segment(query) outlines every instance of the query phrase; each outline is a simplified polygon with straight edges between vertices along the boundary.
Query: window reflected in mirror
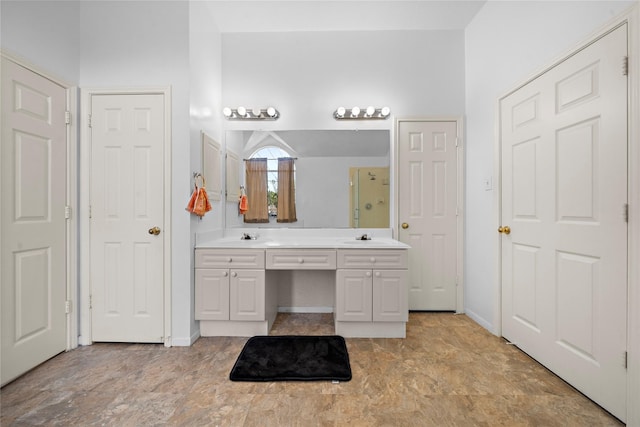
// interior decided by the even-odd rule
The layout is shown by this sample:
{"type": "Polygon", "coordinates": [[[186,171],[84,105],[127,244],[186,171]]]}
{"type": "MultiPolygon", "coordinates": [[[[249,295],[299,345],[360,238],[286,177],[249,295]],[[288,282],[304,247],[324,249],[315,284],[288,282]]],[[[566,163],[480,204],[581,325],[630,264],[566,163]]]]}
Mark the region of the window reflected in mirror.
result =
{"type": "Polygon", "coordinates": [[[281,147],[267,146],[261,148],[253,153],[246,162],[246,178],[248,198],[254,201],[249,204],[249,209],[244,218],[244,223],[267,223],[274,220],[280,223],[289,223],[297,221],[295,203],[295,159],[281,147]]]}

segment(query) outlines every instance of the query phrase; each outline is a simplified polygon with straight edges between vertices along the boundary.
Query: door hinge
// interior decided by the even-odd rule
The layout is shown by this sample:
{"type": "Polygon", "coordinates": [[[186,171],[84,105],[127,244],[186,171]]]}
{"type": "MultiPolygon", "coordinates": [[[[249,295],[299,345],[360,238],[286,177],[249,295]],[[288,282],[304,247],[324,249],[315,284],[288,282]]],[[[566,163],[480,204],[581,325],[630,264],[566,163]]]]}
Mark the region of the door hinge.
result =
{"type": "Polygon", "coordinates": [[[67,314],[71,313],[71,301],[67,300],[66,302],[65,300],[65,313],[67,314]]]}
{"type": "Polygon", "coordinates": [[[628,369],[628,353],[626,350],[624,353],[624,368],[627,369],[628,369]]]}
{"type": "Polygon", "coordinates": [[[70,219],[72,211],[70,206],[65,206],[65,219],[70,219]]]}
{"type": "Polygon", "coordinates": [[[89,295],[89,309],[92,309],[92,295],[89,295]]]}
{"type": "Polygon", "coordinates": [[[69,125],[70,123],[71,125],[71,115],[70,111],[65,111],[65,124],[69,125]]]}
{"type": "Polygon", "coordinates": [[[92,207],[93,206],[89,205],[89,218],[92,218],[92,207]]]}
{"type": "Polygon", "coordinates": [[[623,207],[623,217],[625,222],[628,223],[629,221],[629,204],[627,203],[625,203],[623,207]]]}
{"type": "Polygon", "coordinates": [[[88,127],[91,128],[92,128],[92,115],[90,114],[88,114],[88,127]]]}
{"type": "Polygon", "coordinates": [[[623,59],[622,69],[623,73],[624,76],[628,76],[629,66],[629,60],[628,56],[624,56],[623,59]]]}

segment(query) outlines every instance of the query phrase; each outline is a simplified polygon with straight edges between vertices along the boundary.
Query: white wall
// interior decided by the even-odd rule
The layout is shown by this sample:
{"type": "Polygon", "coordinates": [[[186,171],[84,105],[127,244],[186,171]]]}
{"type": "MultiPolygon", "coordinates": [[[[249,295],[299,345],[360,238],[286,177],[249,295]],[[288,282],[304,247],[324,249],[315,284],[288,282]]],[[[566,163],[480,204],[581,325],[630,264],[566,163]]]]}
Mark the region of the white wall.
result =
{"type": "Polygon", "coordinates": [[[634,2],[599,1],[540,2],[536,1],[488,1],[465,30],[466,101],[466,204],[465,229],[465,310],[474,320],[495,333],[500,331],[499,285],[496,269],[496,262],[498,238],[496,218],[494,210],[495,191],[484,191],[483,180],[494,174],[494,156],[496,105],[498,98],[578,45],[597,29],[634,2]]]}
{"type": "MultiPolygon", "coordinates": [[[[221,93],[221,36],[213,22],[213,17],[203,1],[189,2],[189,60],[190,82],[190,173],[197,172],[202,173],[202,146],[201,133],[204,132],[218,142],[224,151],[224,139],[222,130],[221,93]]],[[[224,211],[225,206],[224,191],[219,201],[211,201],[212,209],[201,219],[195,215],[190,215],[190,249],[195,246],[196,233],[223,229],[224,211]]],[[[189,283],[194,284],[194,250],[189,250],[189,283]]],[[[190,314],[192,337],[199,329],[199,322],[190,314]]],[[[186,204],[185,192],[180,192],[175,198],[178,204],[186,204]]],[[[217,171],[220,175],[223,184],[224,156],[217,171]]],[[[194,307],[194,291],[190,292],[190,306],[194,307]]],[[[193,188],[193,180],[188,192],[193,188]]]]}
{"type": "Polygon", "coordinates": [[[172,212],[172,246],[167,249],[172,251],[172,341],[179,345],[189,343],[194,332],[192,297],[192,262],[191,228],[189,216],[185,209],[191,187],[191,158],[189,124],[190,87],[189,52],[189,2],[141,1],[113,2],[108,1],[81,2],[80,11],[80,85],[85,88],[152,87],[162,87],[171,86],[172,98],[172,165],[172,212]]]}
{"type": "Polygon", "coordinates": [[[72,1],[53,2],[49,1],[15,1],[1,0],[0,5],[0,41],[2,49],[14,54],[36,66],[72,85],[77,84],[79,77],[79,66],[80,42],[78,22],[79,18],[79,3],[72,1]]]}
{"type": "Polygon", "coordinates": [[[336,122],[331,115],[338,106],[390,106],[393,116],[422,115],[462,114],[464,110],[464,36],[462,31],[391,31],[387,32],[314,32],[222,34],[222,100],[224,106],[266,107],[273,104],[281,112],[281,118],[274,122],[247,123],[243,122],[226,122],[226,129],[343,129],[363,128],[392,129],[394,120],[363,122],[336,122]]]}

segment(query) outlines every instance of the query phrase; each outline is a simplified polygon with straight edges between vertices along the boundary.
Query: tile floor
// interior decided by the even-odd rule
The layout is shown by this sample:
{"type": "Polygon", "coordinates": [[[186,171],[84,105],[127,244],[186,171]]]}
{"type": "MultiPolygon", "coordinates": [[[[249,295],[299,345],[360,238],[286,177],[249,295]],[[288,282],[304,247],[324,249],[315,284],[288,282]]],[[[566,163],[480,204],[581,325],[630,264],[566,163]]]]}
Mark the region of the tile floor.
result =
{"type": "MultiPolygon", "coordinates": [[[[349,382],[335,384],[324,382],[239,383],[228,381],[228,375],[247,338],[200,338],[192,347],[166,348],[160,345],[116,344],[96,344],[61,354],[0,390],[1,426],[61,425],[112,426],[372,426],[615,426],[621,423],[519,350],[489,333],[465,316],[446,313],[410,313],[406,339],[346,339],[354,378],[349,382]]],[[[332,316],[324,314],[279,314],[271,334],[333,334],[332,316]]]]}

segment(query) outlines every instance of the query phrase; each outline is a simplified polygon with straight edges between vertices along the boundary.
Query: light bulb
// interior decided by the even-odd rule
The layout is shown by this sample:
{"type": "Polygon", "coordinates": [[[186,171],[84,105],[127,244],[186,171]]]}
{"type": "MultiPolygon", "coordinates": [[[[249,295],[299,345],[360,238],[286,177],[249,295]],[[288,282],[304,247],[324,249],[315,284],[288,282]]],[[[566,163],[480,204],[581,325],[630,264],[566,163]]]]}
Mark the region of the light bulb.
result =
{"type": "Polygon", "coordinates": [[[223,110],[223,115],[228,118],[232,116],[232,112],[231,108],[227,107],[224,107],[223,110]]]}
{"type": "Polygon", "coordinates": [[[276,115],[276,109],[273,107],[268,107],[267,110],[267,115],[270,117],[275,117],[276,115]]]}
{"type": "Polygon", "coordinates": [[[351,116],[354,117],[358,117],[360,113],[360,108],[358,107],[353,107],[351,111],[351,116]]]}
{"type": "Polygon", "coordinates": [[[381,110],[381,116],[386,118],[390,114],[390,110],[389,107],[383,107],[381,110]]]}
{"type": "Polygon", "coordinates": [[[336,111],[336,116],[340,118],[343,118],[346,112],[346,109],[343,107],[338,107],[336,111]]]}
{"type": "Polygon", "coordinates": [[[247,112],[246,108],[242,106],[240,106],[237,108],[237,112],[241,117],[245,117],[247,112]]]}
{"type": "Polygon", "coordinates": [[[366,110],[366,116],[368,117],[372,117],[375,111],[375,108],[372,106],[368,106],[366,110]]]}

